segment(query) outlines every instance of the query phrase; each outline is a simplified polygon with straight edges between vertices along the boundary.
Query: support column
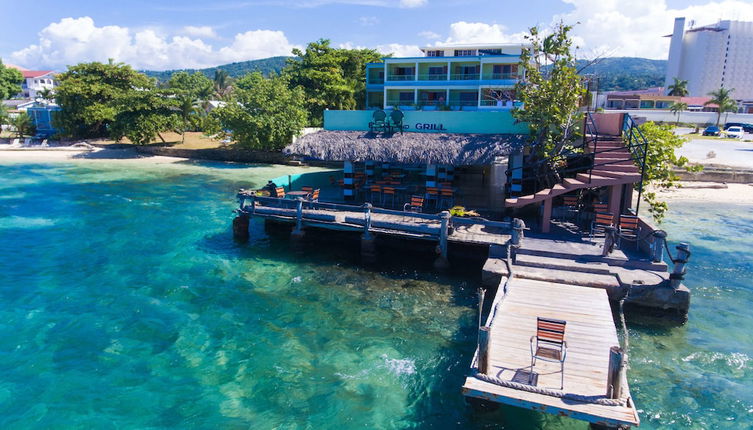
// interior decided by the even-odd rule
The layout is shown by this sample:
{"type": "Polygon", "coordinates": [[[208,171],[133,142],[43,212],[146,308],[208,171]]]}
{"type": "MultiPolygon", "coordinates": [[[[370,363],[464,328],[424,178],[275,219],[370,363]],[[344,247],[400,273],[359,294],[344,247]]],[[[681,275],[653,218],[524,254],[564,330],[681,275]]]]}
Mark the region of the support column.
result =
{"type": "Polygon", "coordinates": [[[439,214],[440,222],[440,235],[438,249],[440,255],[437,258],[434,263],[435,269],[442,270],[449,268],[448,253],[448,242],[449,226],[450,214],[448,211],[444,211],[439,214]]]}
{"type": "Polygon", "coordinates": [[[345,161],[343,171],[344,175],[343,184],[343,197],[345,201],[351,201],[355,199],[354,192],[354,169],[352,161],[345,161]]]}
{"type": "Polygon", "coordinates": [[[614,215],[616,223],[620,214],[621,196],[621,185],[613,185],[609,187],[609,194],[608,211],[614,215]]]}
{"type": "Polygon", "coordinates": [[[369,202],[363,205],[364,211],[364,230],[361,236],[361,252],[362,262],[367,264],[376,263],[376,257],[375,236],[370,232],[371,224],[371,212],[372,206],[369,202]]]}
{"type": "Polygon", "coordinates": [[[436,177],[437,173],[437,169],[436,165],[431,164],[427,164],[426,171],[426,179],[425,186],[428,187],[437,187],[436,177]]]}
{"type": "Polygon", "coordinates": [[[296,224],[291,234],[291,239],[300,239],[304,236],[304,232],[302,226],[302,213],[303,199],[299,197],[296,200],[296,224]]]}
{"type": "Polygon", "coordinates": [[[232,225],[233,231],[233,235],[236,241],[241,242],[246,242],[249,240],[250,234],[249,232],[250,218],[247,214],[243,213],[239,213],[233,221],[232,225]]]}
{"type": "Polygon", "coordinates": [[[633,207],[632,203],[633,197],[634,183],[624,184],[623,189],[622,208],[624,208],[624,211],[627,212],[627,209],[632,209],[633,207]]]}
{"type": "Polygon", "coordinates": [[[546,198],[543,203],[543,210],[541,220],[541,231],[544,233],[549,233],[551,228],[552,200],[552,198],[546,198]]]}

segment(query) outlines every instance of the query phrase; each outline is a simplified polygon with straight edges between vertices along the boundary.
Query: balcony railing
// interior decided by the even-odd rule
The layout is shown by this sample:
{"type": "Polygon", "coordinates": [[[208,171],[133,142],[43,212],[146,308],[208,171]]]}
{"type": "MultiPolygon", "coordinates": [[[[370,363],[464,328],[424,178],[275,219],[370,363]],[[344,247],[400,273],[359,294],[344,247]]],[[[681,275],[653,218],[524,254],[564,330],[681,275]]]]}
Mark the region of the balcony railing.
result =
{"type": "Polygon", "coordinates": [[[493,106],[506,107],[510,108],[514,106],[520,106],[520,102],[501,101],[495,100],[481,100],[480,105],[481,106],[493,106]]]}
{"type": "Polygon", "coordinates": [[[466,101],[454,100],[450,100],[449,105],[452,106],[478,106],[478,102],[476,100],[466,101]]]}
{"type": "Polygon", "coordinates": [[[420,81],[446,81],[447,79],[447,73],[442,73],[440,74],[419,74],[418,79],[420,81]]]}
{"type": "Polygon", "coordinates": [[[384,78],[369,78],[367,81],[368,84],[383,84],[384,82],[384,78]]]}
{"type": "Polygon", "coordinates": [[[410,74],[408,75],[388,75],[386,80],[389,81],[414,81],[415,79],[415,74],[410,74]]]}
{"type": "Polygon", "coordinates": [[[452,74],[451,76],[451,80],[479,80],[479,74],[477,73],[471,73],[469,74],[463,73],[461,74],[452,74]]]}
{"type": "Polygon", "coordinates": [[[518,79],[518,74],[516,73],[492,73],[488,74],[484,74],[483,79],[494,80],[514,80],[518,79]]]}
{"type": "Polygon", "coordinates": [[[416,104],[414,100],[408,100],[392,99],[388,99],[385,105],[388,106],[412,106],[416,104]]]}

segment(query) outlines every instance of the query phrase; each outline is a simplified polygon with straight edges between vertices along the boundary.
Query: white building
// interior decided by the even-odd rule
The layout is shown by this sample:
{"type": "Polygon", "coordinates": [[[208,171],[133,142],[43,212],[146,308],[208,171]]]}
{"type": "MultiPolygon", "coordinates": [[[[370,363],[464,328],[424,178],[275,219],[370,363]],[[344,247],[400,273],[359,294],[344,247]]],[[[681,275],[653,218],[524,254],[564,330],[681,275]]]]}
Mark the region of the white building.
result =
{"type": "Polygon", "coordinates": [[[720,21],[713,25],[685,28],[685,18],[676,18],[671,40],[665,85],[667,87],[673,83],[675,77],[688,81],[689,96],[707,96],[709,92],[722,88],[733,89],[732,97],[737,100],[753,100],[753,22],[731,21],[720,21]]]}
{"type": "Polygon", "coordinates": [[[23,96],[32,100],[38,97],[38,92],[45,90],[52,90],[57,84],[54,72],[50,71],[35,71],[27,70],[22,72],[24,79],[21,85],[23,96]]]}

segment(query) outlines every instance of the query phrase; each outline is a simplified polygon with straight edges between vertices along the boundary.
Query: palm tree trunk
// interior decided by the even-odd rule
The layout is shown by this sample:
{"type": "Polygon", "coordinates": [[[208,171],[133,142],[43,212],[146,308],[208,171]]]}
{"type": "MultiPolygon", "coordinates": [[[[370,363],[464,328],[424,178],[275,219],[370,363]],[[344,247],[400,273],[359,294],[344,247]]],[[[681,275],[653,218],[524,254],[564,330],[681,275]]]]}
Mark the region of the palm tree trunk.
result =
{"type": "Polygon", "coordinates": [[[721,115],[722,111],[721,113],[721,107],[720,107],[717,113],[718,113],[716,124],[717,128],[719,126],[721,115]]]}
{"type": "Polygon", "coordinates": [[[157,134],[160,139],[162,143],[166,143],[165,139],[163,137],[159,131],[157,134]]]}

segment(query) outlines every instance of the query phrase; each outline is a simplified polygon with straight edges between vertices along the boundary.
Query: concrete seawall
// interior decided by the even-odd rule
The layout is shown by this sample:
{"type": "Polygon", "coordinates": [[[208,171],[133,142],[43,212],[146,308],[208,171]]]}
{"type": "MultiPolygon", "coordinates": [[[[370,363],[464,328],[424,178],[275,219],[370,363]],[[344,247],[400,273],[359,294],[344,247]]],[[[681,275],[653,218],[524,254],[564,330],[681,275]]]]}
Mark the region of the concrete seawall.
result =
{"type": "Polygon", "coordinates": [[[292,160],[281,152],[273,152],[238,149],[183,149],[158,146],[133,146],[137,151],[147,154],[165,156],[207,160],[236,162],[253,163],[280,164],[290,164],[292,160]]]}
{"type": "Polygon", "coordinates": [[[753,170],[733,168],[714,167],[706,166],[702,172],[690,172],[680,169],[674,171],[679,176],[682,181],[709,182],[728,183],[753,183],[753,170]]]}

